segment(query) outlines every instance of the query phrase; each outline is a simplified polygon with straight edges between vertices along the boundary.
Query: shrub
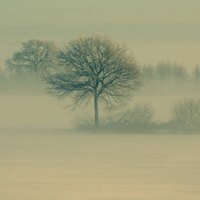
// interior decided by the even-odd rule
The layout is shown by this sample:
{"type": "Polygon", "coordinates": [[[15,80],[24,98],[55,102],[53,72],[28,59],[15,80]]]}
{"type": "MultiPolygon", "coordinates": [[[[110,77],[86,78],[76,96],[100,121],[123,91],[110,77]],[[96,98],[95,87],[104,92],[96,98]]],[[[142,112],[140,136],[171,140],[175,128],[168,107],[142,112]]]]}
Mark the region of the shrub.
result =
{"type": "Polygon", "coordinates": [[[186,98],[182,100],[175,103],[173,107],[172,108],[172,120],[178,124],[181,124],[183,128],[195,128],[200,127],[200,100],[198,100],[190,98],[186,98]]]}
{"type": "MultiPolygon", "coordinates": [[[[140,128],[141,130],[148,129],[151,125],[151,124],[153,117],[154,111],[151,105],[149,104],[136,104],[132,109],[128,109],[124,111],[118,113],[114,115],[109,115],[105,117],[100,118],[100,129],[103,131],[126,131],[130,131],[135,129],[139,130],[140,128]]],[[[87,116],[83,116],[81,117],[79,116],[76,121],[75,124],[76,128],[80,130],[93,130],[94,124],[92,118],[87,116]]]]}
{"type": "Polygon", "coordinates": [[[114,122],[114,123],[127,126],[128,125],[134,125],[139,124],[148,123],[152,121],[152,117],[154,112],[152,106],[148,104],[136,104],[132,109],[128,109],[122,112],[113,117],[109,117],[108,120],[109,118],[108,122],[114,122]]]}

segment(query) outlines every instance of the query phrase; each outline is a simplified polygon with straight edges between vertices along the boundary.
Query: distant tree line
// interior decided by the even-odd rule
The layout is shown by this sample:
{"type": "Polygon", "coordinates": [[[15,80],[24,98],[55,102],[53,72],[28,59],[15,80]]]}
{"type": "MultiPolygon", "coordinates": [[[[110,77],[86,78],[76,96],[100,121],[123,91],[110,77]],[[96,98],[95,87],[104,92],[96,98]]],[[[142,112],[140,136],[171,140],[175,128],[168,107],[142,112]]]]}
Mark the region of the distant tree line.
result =
{"type": "Polygon", "coordinates": [[[168,62],[159,62],[158,64],[154,66],[149,64],[150,65],[145,65],[141,67],[143,76],[143,79],[144,83],[148,83],[158,81],[167,83],[171,82],[176,83],[180,83],[188,81],[191,81],[195,83],[195,84],[199,84],[200,82],[200,67],[199,65],[195,66],[191,73],[188,73],[186,69],[181,65],[176,63],[168,62]]]}

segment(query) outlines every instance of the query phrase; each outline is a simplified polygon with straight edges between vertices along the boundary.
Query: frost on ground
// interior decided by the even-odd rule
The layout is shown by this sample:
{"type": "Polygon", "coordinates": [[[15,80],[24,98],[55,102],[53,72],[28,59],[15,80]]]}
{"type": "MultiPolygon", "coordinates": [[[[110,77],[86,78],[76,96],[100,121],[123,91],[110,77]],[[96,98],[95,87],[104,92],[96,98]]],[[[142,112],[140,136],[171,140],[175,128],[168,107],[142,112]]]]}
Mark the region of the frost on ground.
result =
{"type": "Polygon", "coordinates": [[[130,134],[118,135],[112,134],[108,135],[104,134],[83,134],[41,131],[20,131],[16,132],[8,131],[1,131],[0,136],[0,195],[2,200],[80,200],[188,200],[200,200],[200,135],[144,135],[130,134]]]}

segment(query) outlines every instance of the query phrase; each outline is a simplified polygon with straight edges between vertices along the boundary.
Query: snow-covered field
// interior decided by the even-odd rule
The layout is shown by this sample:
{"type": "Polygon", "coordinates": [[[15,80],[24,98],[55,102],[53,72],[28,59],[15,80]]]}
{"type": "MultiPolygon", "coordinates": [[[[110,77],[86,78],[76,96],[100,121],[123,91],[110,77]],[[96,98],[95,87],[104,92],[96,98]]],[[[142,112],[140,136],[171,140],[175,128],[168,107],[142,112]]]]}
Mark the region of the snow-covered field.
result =
{"type": "Polygon", "coordinates": [[[17,131],[1,131],[0,136],[0,199],[5,200],[112,200],[200,200],[200,135],[158,135],[154,134],[150,135],[129,134],[119,135],[112,134],[108,135],[104,134],[83,134],[59,132],[39,131],[17,131]]]}
{"type": "MultiPolygon", "coordinates": [[[[71,127],[71,122],[76,113],[62,108],[67,105],[66,101],[56,101],[52,98],[48,96],[31,96],[1,95],[0,102],[1,115],[0,116],[0,200],[180,200],[200,200],[200,135],[195,134],[187,135],[172,135],[164,134],[160,135],[152,134],[148,135],[130,134],[94,134],[68,133],[64,130],[71,127]]],[[[135,97],[131,103],[144,102],[151,102],[156,109],[155,120],[167,120],[170,115],[170,108],[174,101],[183,97],[168,97],[164,96],[146,97],[135,97]]]]}

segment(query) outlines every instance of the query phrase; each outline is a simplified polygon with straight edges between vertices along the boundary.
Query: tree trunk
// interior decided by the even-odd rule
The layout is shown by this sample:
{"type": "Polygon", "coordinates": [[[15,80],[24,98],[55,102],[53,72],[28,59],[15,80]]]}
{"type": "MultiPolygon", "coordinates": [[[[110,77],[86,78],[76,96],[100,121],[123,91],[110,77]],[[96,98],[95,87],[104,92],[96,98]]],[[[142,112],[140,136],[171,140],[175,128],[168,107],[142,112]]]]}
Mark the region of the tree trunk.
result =
{"type": "Polygon", "coordinates": [[[95,92],[94,99],[94,113],[95,117],[94,115],[95,119],[95,128],[98,128],[99,126],[98,112],[98,97],[96,93],[95,92]]]}

